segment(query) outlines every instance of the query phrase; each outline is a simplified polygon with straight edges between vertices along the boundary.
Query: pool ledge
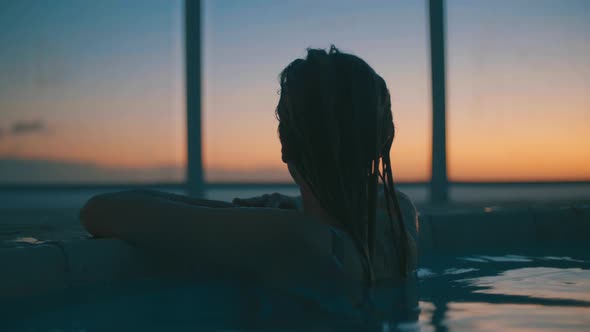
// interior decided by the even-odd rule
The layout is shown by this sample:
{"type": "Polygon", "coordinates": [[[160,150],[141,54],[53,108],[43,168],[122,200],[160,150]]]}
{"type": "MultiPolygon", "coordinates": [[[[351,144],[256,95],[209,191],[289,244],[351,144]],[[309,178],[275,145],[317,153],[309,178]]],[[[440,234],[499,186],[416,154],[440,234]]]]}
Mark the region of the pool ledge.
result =
{"type": "Polygon", "coordinates": [[[3,268],[0,277],[0,299],[9,297],[34,295],[54,292],[96,283],[106,283],[147,276],[153,273],[153,269],[144,253],[122,241],[113,239],[91,239],[85,240],[57,242],[47,242],[25,246],[0,249],[0,258],[3,268]]]}
{"type": "Polygon", "coordinates": [[[493,207],[478,209],[461,210],[420,215],[420,248],[422,252],[435,251],[458,250],[476,248],[512,248],[525,246],[531,243],[541,243],[545,246],[557,245],[566,242],[590,242],[590,205],[560,207],[509,208],[493,207]]]}
{"type": "MultiPolygon", "coordinates": [[[[0,260],[2,268],[0,275],[0,300],[10,298],[56,292],[91,284],[115,282],[154,275],[157,269],[150,258],[142,251],[119,240],[109,239],[87,239],[71,241],[48,241],[40,243],[6,248],[0,248],[0,260]]],[[[493,209],[470,210],[439,213],[420,214],[420,235],[419,244],[421,255],[449,250],[470,252],[482,248],[507,248],[521,247],[534,243],[542,243],[544,247],[559,246],[565,243],[590,243],[590,205],[559,208],[493,209]]]]}

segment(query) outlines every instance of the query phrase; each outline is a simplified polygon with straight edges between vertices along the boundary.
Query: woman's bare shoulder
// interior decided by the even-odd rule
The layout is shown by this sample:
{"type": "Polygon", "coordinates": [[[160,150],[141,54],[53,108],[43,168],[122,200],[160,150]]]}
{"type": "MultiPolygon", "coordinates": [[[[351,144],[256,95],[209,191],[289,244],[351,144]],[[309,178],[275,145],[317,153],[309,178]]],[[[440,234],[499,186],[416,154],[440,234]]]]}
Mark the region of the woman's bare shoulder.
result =
{"type": "Polygon", "coordinates": [[[411,236],[414,237],[414,240],[417,240],[419,232],[419,226],[418,213],[416,208],[414,204],[410,198],[404,193],[400,191],[396,191],[396,192],[406,227],[411,236]]]}
{"type": "MultiPolygon", "coordinates": [[[[397,254],[392,243],[392,233],[389,217],[385,208],[380,208],[377,214],[378,218],[378,232],[380,235],[377,240],[378,252],[379,257],[375,263],[376,275],[381,278],[386,279],[400,275],[397,260],[397,254]]],[[[417,261],[418,222],[418,216],[416,208],[410,198],[405,194],[397,190],[396,193],[402,214],[403,220],[408,235],[408,246],[409,252],[407,252],[408,258],[412,269],[416,267],[417,261]]]]}

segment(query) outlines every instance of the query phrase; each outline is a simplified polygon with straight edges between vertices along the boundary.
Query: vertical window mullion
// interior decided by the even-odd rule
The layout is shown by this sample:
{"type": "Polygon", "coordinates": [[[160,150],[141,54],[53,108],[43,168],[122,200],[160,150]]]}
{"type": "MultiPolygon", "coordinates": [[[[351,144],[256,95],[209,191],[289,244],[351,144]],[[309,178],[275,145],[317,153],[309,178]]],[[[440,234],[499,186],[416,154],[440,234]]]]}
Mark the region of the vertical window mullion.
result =
{"type": "Polygon", "coordinates": [[[444,0],[429,0],[430,49],[431,55],[431,73],[432,95],[432,152],[431,167],[432,171],[430,185],[430,198],[432,203],[443,203],[448,201],[448,188],[446,146],[446,90],[445,67],[445,47],[444,0]]]}
{"type": "Polygon", "coordinates": [[[202,156],[202,141],[201,118],[202,98],[201,77],[202,71],[201,46],[202,42],[201,33],[201,0],[185,0],[185,69],[186,99],[187,145],[187,151],[186,188],[189,195],[198,196],[203,196],[204,190],[202,156]]]}

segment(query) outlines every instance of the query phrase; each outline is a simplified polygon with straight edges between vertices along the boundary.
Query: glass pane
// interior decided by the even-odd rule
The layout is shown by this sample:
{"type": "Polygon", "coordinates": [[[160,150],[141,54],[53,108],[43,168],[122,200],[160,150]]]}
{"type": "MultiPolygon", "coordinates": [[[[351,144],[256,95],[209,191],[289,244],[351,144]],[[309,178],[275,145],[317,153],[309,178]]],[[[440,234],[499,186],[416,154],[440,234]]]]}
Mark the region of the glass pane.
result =
{"type": "Polygon", "coordinates": [[[452,0],[448,3],[448,109],[449,161],[450,179],[457,181],[526,181],[549,180],[590,180],[590,2],[583,0],[576,1],[530,0],[504,0],[482,1],[452,0]]]}
{"type": "Polygon", "coordinates": [[[385,79],[392,94],[394,118],[397,134],[392,157],[397,181],[424,181],[430,179],[430,82],[427,34],[426,10],[424,1],[359,0],[299,1],[204,1],[205,24],[204,59],[204,160],[206,179],[212,181],[279,182],[290,181],[290,177],[280,157],[280,143],[276,132],[277,124],[274,112],[278,97],[278,75],[285,66],[297,57],[304,57],[306,47],[329,48],[333,43],[343,51],[354,53],[364,59],[385,79]]]}
{"type": "Polygon", "coordinates": [[[0,183],[32,183],[177,182],[184,179],[185,149],[183,64],[182,1],[111,0],[91,1],[59,0],[43,1],[4,0],[0,5],[0,183]]]}

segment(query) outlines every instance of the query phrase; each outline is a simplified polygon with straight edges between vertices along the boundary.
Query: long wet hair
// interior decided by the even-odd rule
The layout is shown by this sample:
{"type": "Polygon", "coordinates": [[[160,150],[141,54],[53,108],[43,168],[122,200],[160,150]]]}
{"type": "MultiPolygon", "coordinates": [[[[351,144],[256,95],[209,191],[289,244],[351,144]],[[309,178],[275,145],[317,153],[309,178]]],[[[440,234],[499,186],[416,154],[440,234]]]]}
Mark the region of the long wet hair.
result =
{"type": "Polygon", "coordinates": [[[307,49],[307,58],[294,60],[280,73],[280,99],[275,113],[279,122],[278,131],[282,147],[282,160],[293,165],[327,213],[340,222],[345,231],[351,236],[363,256],[367,281],[372,284],[375,280],[372,264],[375,256],[376,216],[379,177],[383,183],[395,251],[402,276],[406,276],[409,270],[407,235],[400,208],[395,192],[390,157],[390,151],[395,132],[391,109],[390,95],[385,82],[366,62],[354,55],[343,53],[332,45],[328,52],[322,49],[307,49]]]}

